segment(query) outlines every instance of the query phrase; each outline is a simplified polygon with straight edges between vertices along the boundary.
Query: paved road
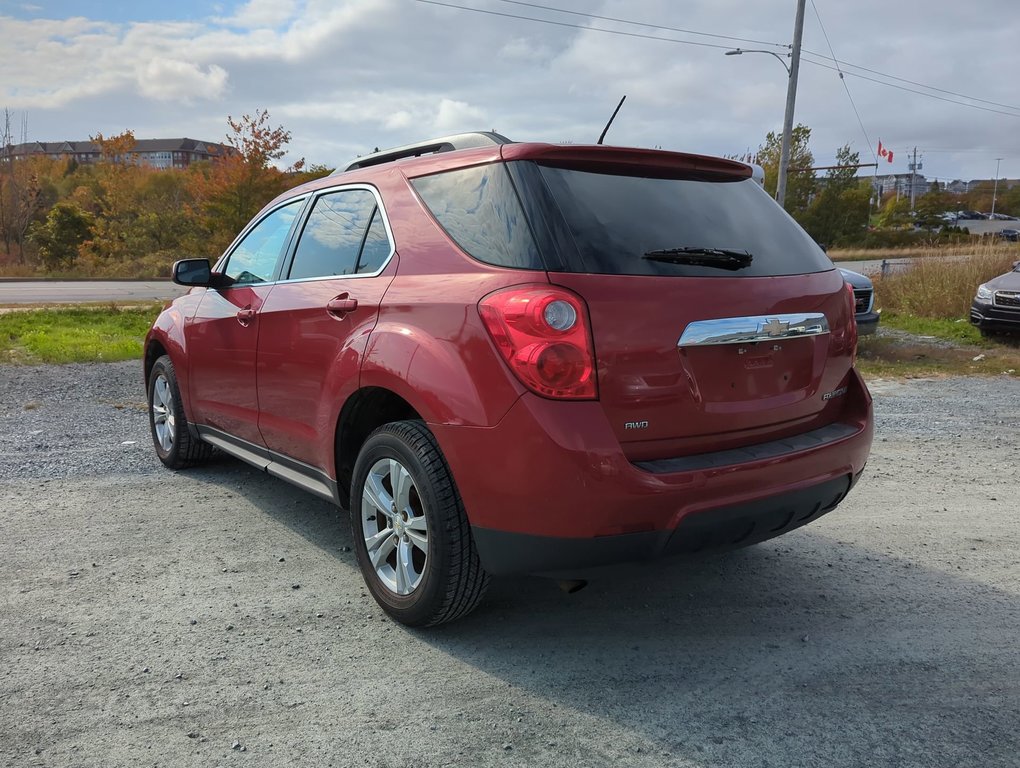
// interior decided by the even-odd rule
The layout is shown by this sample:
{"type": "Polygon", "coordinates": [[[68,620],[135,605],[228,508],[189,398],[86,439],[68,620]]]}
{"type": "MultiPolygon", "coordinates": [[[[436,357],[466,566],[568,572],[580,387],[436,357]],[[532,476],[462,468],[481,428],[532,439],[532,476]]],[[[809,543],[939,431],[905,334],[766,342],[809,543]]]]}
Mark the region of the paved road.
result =
{"type": "Polygon", "coordinates": [[[174,298],[184,293],[186,289],[168,281],[42,281],[0,280],[0,306],[14,304],[74,303],[102,301],[133,302],[163,301],[174,298]]]}

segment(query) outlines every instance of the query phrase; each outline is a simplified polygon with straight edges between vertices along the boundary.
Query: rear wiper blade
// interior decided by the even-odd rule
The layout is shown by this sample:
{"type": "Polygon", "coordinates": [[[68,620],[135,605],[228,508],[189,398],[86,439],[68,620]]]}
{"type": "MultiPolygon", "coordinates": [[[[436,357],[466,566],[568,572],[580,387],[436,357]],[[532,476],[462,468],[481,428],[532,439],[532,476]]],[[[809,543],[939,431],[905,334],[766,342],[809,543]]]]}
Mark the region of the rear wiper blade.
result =
{"type": "Polygon", "coordinates": [[[669,263],[709,267],[732,270],[744,269],[752,263],[753,257],[748,251],[732,249],[687,246],[676,248],[649,251],[644,254],[643,258],[650,260],[669,263]]]}

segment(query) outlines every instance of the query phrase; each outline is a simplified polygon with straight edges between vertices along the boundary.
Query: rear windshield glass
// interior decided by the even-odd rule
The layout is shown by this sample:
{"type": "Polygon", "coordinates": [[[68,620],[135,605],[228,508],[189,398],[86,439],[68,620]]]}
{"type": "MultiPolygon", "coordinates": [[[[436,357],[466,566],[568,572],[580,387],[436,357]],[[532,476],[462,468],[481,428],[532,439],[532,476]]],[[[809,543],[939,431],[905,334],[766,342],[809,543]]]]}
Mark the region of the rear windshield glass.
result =
{"type": "Polygon", "coordinates": [[[832,270],[833,265],[825,254],[791,217],[781,210],[754,180],[718,182],[649,178],[595,173],[540,165],[540,175],[562,217],[559,224],[567,228],[577,251],[556,269],[606,274],[692,276],[776,276],[832,270]],[[748,266],[733,271],[711,267],[671,263],[645,258],[646,254],[693,248],[722,249],[750,253],[753,258],[748,266]]]}

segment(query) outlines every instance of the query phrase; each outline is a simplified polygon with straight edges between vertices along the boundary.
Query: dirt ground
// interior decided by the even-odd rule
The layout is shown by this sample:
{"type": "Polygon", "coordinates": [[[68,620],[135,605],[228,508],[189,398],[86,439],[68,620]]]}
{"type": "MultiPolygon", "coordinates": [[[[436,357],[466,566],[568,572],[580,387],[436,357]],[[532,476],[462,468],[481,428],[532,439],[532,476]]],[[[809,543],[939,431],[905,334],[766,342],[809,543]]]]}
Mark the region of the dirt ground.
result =
{"type": "Polygon", "coordinates": [[[874,383],[879,428],[869,469],[846,503],[817,522],[772,542],[718,557],[619,568],[573,596],[538,578],[497,579],[483,607],[463,621],[437,629],[413,632],[387,621],[365,590],[356,566],[347,523],[328,505],[231,459],[179,474],[164,471],[151,454],[136,364],[0,370],[0,765],[15,766],[646,766],[808,767],[827,766],[1020,766],[1020,481],[1020,381],[994,378],[874,383]]]}

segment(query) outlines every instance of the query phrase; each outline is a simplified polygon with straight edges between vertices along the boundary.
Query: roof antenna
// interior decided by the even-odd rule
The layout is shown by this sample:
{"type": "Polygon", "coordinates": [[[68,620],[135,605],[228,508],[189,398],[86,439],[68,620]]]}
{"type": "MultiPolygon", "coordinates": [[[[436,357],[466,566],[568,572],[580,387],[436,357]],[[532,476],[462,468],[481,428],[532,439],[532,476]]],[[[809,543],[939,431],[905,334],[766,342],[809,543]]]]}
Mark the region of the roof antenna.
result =
{"type": "Polygon", "coordinates": [[[612,123],[623,104],[626,98],[625,94],[621,99],[601,134],[597,142],[598,145],[601,145],[612,123]]]}

